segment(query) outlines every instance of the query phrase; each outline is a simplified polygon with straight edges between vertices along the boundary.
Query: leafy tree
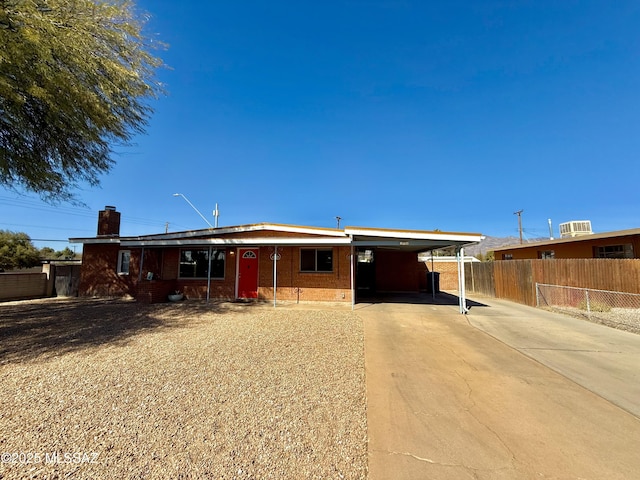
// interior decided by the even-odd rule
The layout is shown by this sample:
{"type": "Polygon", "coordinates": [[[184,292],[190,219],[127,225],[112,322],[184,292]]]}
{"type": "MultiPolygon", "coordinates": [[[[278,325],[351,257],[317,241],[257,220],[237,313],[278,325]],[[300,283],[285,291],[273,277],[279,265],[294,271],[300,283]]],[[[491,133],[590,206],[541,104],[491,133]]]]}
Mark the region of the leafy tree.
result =
{"type": "Polygon", "coordinates": [[[10,270],[20,268],[29,268],[40,264],[40,259],[38,251],[32,243],[30,238],[27,234],[19,232],[13,232],[6,230],[0,230],[0,270],[10,270]]]}
{"type": "Polygon", "coordinates": [[[45,260],[50,259],[54,257],[56,253],[54,249],[50,247],[44,247],[39,250],[39,255],[41,259],[45,260]]]}
{"type": "Polygon", "coordinates": [[[142,132],[152,111],[146,100],[158,97],[162,87],[155,79],[155,71],[163,63],[149,52],[160,45],[145,37],[141,31],[146,20],[135,13],[132,0],[0,0],[0,184],[8,188],[37,192],[43,199],[51,201],[74,200],[71,190],[83,182],[99,185],[99,175],[108,172],[113,165],[112,146],[129,144],[134,134],[142,132]]]}
{"type": "Polygon", "coordinates": [[[475,257],[482,262],[490,262],[494,261],[494,255],[495,257],[494,251],[488,251],[484,254],[482,253],[478,253],[475,257]]]}
{"type": "Polygon", "coordinates": [[[75,257],[75,253],[68,247],[65,247],[65,249],[61,251],[56,252],[56,254],[57,258],[66,259],[72,259],[75,257]]]}
{"type": "Polygon", "coordinates": [[[39,255],[42,260],[63,259],[72,259],[76,258],[76,254],[69,247],[65,247],[62,251],[57,251],[50,247],[46,246],[39,250],[39,255]]]}

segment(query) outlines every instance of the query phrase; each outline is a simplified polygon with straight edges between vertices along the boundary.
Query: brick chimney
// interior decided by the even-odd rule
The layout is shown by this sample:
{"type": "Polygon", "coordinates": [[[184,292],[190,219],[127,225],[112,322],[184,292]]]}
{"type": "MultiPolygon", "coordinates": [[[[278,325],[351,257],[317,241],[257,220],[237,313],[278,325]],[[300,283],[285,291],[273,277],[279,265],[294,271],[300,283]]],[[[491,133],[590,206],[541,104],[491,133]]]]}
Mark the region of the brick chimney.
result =
{"type": "Polygon", "coordinates": [[[116,211],[116,207],[112,206],[105,206],[104,210],[99,211],[97,234],[99,236],[119,236],[120,230],[120,223],[121,213],[116,211]]]}

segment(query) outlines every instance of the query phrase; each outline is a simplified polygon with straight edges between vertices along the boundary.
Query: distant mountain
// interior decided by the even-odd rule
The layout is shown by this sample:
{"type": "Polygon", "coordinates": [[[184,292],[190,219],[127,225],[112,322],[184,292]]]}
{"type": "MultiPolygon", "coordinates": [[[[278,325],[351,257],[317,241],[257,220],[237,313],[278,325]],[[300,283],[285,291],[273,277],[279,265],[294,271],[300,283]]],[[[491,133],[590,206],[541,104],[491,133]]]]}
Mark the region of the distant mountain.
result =
{"type": "MultiPolygon", "coordinates": [[[[475,256],[479,254],[485,254],[489,251],[493,251],[497,248],[513,245],[520,245],[520,238],[511,236],[507,237],[498,237],[486,236],[483,240],[476,245],[465,248],[465,255],[475,256]]],[[[525,243],[531,243],[545,240],[545,238],[537,238],[533,239],[525,240],[525,243]]]]}

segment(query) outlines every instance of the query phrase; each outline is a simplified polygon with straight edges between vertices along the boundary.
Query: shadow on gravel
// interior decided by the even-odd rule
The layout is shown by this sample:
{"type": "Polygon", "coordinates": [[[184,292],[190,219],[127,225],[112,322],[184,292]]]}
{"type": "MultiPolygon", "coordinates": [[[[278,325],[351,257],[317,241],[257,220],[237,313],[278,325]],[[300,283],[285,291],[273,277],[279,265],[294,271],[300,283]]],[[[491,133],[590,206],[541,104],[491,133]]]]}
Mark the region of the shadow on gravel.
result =
{"type": "Polygon", "coordinates": [[[182,328],[197,324],[197,317],[203,314],[224,313],[229,309],[228,304],[208,304],[201,302],[184,302],[176,304],[160,304],[150,305],[122,300],[70,299],[66,300],[52,299],[45,301],[0,303],[0,364],[28,361],[41,357],[49,357],[96,347],[107,344],[122,344],[127,342],[130,337],[143,332],[171,328],[182,328]]]}

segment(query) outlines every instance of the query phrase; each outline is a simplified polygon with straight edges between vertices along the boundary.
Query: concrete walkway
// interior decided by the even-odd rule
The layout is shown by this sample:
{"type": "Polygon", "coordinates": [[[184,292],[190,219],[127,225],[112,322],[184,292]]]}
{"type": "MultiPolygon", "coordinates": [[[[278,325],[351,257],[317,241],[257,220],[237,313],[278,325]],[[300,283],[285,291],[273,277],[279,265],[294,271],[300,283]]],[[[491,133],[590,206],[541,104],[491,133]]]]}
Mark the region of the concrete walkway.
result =
{"type": "Polygon", "coordinates": [[[364,321],[369,445],[369,479],[531,479],[535,478],[618,479],[640,478],[640,419],[629,412],[637,412],[638,371],[632,365],[640,365],[640,336],[537,310],[492,300],[476,299],[487,306],[474,305],[467,316],[459,315],[456,305],[443,305],[388,303],[357,305],[356,312],[364,321]]]}
{"type": "Polygon", "coordinates": [[[534,359],[640,418],[640,335],[619,330],[569,316],[550,312],[496,299],[478,299],[489,308],[471,308],[467,319],[472,325],[526,355],[534,359]]]}

